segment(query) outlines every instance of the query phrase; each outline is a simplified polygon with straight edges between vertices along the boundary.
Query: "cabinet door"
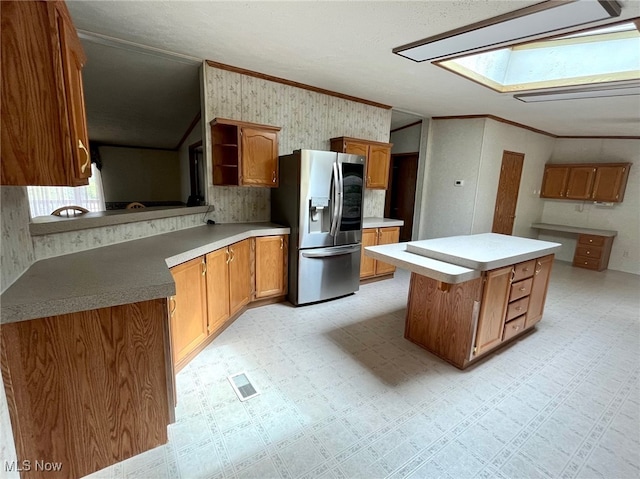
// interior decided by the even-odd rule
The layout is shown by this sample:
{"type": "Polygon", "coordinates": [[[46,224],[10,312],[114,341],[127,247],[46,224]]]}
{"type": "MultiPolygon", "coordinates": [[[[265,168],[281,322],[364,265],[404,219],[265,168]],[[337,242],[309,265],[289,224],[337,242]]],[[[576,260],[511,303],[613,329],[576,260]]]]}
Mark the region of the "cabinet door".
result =
{"type": "Polygon", "coordinates": [[[72,26],[67,23],[63,18],[59,16],[58,21],[61,42],[63,66],[69,128],[71,137],[71,149],[72,155],[70,168],[74,185],[86,185],[91,174],[91,161],[88,146],[88,137],[84,101],[82,77],[81,71],[85,61],[85,56],[76,33],[72,26]]]}
{"type": "Polygon", "coordinates": [[[596,168],[590,166],[588,167],[571,167],[569,173],[567,185],[566,198],[573,199],[579,199],[583,200],[588,199],[591,197],[596,168]]]}
{"type": "Polygon", "coordinates": [[[245,240],[229,246],[230,259],[229,262],[229,312],[231,316],[238,312],[244,305],[248,304],[251,293],[250,249],[250,240],[245,240]]]}
{"type": "Polygon", "coordinates": [[[525,329],[530,327],[541,320],[545,302],[551,270],[553,264],[554,254],[536,259],[535,272],[533,277],[533,281],[529,298],[529,303],[525,323],[525,329]]]}
{"type": "Polygon", "coordinates": [[[241,128],[242,174],[241,183],[244,185],[249,185],[278,187],[278,136],[276,132],[247,127],[241,128]]]}
{"type": "Polygon", "coordinates": [[[369,150],[369,156],[367,159],[367,182],[366,187],[372,189],[387,189],[388,187],[391,148],[387,146],[374,145],[370,145],[369,150]]]}
{"type": "MultiPolygon", "coordinates": [[[[399,227],[389,227],[385,228],[379,228],[379,231],[377,244],[380,245],[396,243],[399,241],[399,227]]],[[[381,261],[376,261],[376,275],[386,274],[393,273],[396,268],[395,266],[381,261]]]]}
{"type": "Polygon", "coordinates": [[[83,150],[78,150],[78,138],[87,147],[80,69],[84,60],[83,52],[64,2],[21,2],[3,1],[1,10],[1,55],[2,59],[1,78],[1,138],[0,185],[12,185],[73,186],[87,183],[88,168],[83,178],[76,177],[76,161],[87,158],[83,150]]]}
{"type": "Polygon", "coordinates": [[[345,140],[344,143],[344,153],[351,154],[359,155],[367,157],[368,161],[369,146],[365,143],[361,143],[353,141],[349,141],[345,140]]]}
{"type": "Polygon", "coordinates": [[[228,266],[230,255],[228,248],[221,248],[206,255],[207,310],[209,321],[209,333],[213,333],[219,329],[226,321],[230,317],[229,302],[229,271],[228,266]]]}
{"type": "Polygon", "coordinates": [[[377,228],[372,228],[370,229],[363,229],[362,234],[362,239],[361,243],[362,247],[361,260],[360,279],[365,278],[375,275],[376,260],[364,254],[364,246],[375,246],[377,243],[377,228]]]}
{"type": "Polygon", "coordinates": [[[502,338],[509,295],[511,282],[512,266],[492,270],[486,273],[483,291],[481,309],[478,321],[476,336],[475,351],[475,356],[478,356],[491,349],[497,346],[502,342],[502,338]]]}
{"type": "Polygon", "coordinates": [[[256,286],[255,291],[256,298],[265,298],[275,296],[283,295],[285,291],[285,286],[284,282],[285,276],[284,272],[285,262],[285,237],[281,235],[275,236],[260,237],[256,238],[255,275],[256,286]]]}
{"type": "Polygon", "coordinates": [[[545,168],[541,190],[540,196],[543,198],[564,198],[566,190],[569,173],[569,167],[563,167],[545,166],[545,168]]]}
{"type": "Polygon", "coordinates": [[[598,166],[596,170],[592,195],[591,199],[595,201],[616,202],[622,202],[628,175],[628,166],[598,166]]]}
{"type": "Polygon", "coordinates": [[[208,335],[207,318],[206,264],[203,256],[174,267],[170,270],[176,285],[176,293],[174,300],[171,328],[173,342],[174,362],[177,364],[202,342],[208,335]]]}

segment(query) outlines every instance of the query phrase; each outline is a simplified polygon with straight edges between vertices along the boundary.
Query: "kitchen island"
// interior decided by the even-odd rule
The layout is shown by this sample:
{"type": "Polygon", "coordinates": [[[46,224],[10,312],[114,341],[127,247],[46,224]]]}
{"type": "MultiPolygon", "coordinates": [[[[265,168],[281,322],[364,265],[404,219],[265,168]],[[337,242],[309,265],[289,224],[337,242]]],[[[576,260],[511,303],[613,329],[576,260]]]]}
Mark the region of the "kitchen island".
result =
{"type": "Polygon", "coordinates": [[[494,350],[531,329],[542,317],[554,254],[562,245],[555,243],[491,233],[484,233],[370,247],[365,247],[365,254],[412,272],[409,290],[405,327],[405,338],[421,346],[459,368],[463,369],[494,350]]]}

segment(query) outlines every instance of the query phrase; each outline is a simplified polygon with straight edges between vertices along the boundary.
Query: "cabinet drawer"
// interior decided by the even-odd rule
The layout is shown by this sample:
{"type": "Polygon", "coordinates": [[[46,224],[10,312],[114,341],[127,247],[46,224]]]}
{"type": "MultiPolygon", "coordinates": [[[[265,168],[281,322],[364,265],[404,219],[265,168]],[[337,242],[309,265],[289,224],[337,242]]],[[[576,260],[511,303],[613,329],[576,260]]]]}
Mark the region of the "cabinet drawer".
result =
{"type": "Polygon", "coordinates": [[[510,302],[521,298],[529,295],[532,287],[533,277],[525,280],[514,283],[511,286],[510,294],[509,299],[510,302]]]}
{"type": "Polygon", "coordinates": [[[597,258],[597,259],[601,258],[602,252],[602,248],[595,246],[576,246],[575,256],[585,257],[592,258],[597,258]]]}
{"type": "Polygon", "coordinates": [[[526,262],[515,264],[514,267],[514,272],[512,280],[514,282],[516,282],[529,277],[533,276],[535,268],[535,260],[531,260],[526,262]]]}
{"type": "Polygon", "coordinates": [[[525,313],[526,313],[529,301],[529,297],[528,296],[513,302],[508,305],[506,321],[509,321],[525,313]]]}
{"type": "Polygon", "coordinates": [[[519,333],[524,330],[525,324],[525,316],[523,315],[505,324],[504,329],[503,338],[503,342],[513,337],[519,333]]]}
{"type": "Polygon", "coordinates": [[[579,244],[596,246],[600,246],[604,245],[605,241],[605,237],[601,236],[593,235],[579,235],[578,242],[579,244]]]}
{"type": "Polygon", "coordinates": [[[575,256],[574,258],[573,265],[577,267],[582,267],[582,268],[598,270],[600,267],[600,259],[590,257],[580,256],[575,256]]]}

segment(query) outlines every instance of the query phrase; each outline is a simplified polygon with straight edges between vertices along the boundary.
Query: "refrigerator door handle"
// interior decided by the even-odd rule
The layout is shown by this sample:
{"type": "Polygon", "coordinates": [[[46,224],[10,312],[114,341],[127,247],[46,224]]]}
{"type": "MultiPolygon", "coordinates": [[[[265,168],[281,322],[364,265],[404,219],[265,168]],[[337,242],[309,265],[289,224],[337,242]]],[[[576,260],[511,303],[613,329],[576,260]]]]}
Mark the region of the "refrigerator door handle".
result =
{"type": "Polygon", "coordinates": [[[319,251],[308,251],[302,252],[302,256],[308,258],[320,258],[343,255],[357,253],[355,252],[360,252],[361,248],[360,244],[352,245],[352,246],[332,248],[324,248],[319,251]]]}
{"type": "Polygon", "coordinates": [[[336,231],[336,235],[342,223],[344,195],[344,180],[343,176],[342,165],[336,162],[336,169],[338,172],[338,178],[339,184],[338,197],[339,195],[338,201],[339,211],[337,224],[336,231]]]}
{"type": "Polygon", "coordinates": [[[339,210],[338,191],[340,186],[339,175],[339,171],[338,167],[337,162],[333,162],[332,189],[332,218],[330,231],[329,234],[334,237],[338,229],[339,210]]]}

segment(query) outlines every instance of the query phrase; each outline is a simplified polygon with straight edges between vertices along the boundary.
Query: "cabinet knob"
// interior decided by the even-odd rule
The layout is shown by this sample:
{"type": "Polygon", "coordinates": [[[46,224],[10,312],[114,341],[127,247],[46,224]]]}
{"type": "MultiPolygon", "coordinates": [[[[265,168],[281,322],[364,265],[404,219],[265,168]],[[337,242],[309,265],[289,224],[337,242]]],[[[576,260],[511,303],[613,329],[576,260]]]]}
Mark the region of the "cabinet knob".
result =
{"type": "Polygon", "coordinates": [[[594,241],[591,239],[590,238],[589,243],[592,243],[594,241]]]}
{"type": "Polygon", "coordinates": [[[514,329],[516,331],[517,331],[521,328],[519,326],[515,326],[514,329]]]}
{"type": "Polygon", "coordinates": [[[590,253],[589,249],[588,251],[587,249],[586,254],[589,255],[590,253]]]}
{"type": "Polygon", "coordinates": [[[588,262],[586,261],[583,263],[586,265],[588,265],[588,262]]]}
{"type": "Polygon", "coordinates": [[[272,173],[272,182],[275,183],[276,183],[276,173],[274,170],[272,173]]]}
{"type": "Polygon", "coordinates": [[[525,287],[521,287],[520,286],[519,291],[523,292],[527,289],[525,287]]]}
{"type": "Polygon", "coordinates": [[[518,311],[520,311],[523,309],[521,308],[523,307],[519,306],[515,308],[517,312],[518,311]]]}

